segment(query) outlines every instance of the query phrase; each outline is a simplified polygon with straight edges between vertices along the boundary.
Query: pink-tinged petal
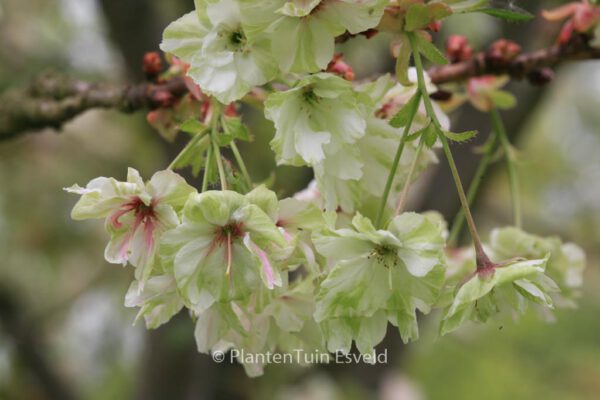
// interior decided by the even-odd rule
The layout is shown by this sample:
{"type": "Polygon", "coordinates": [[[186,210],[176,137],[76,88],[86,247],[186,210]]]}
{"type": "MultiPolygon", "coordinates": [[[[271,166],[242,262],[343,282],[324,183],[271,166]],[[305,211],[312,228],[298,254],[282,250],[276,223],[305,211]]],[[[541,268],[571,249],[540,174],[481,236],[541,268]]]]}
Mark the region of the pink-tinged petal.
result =
{"type": "Polygon", "coordinates": [[[151,252],[154,247],[155,242],[154,239],[154,234],[156,226],[153,219],[149,218],[148,217],[144,223],[144,227],[145,245],[151,252]]]}
{"type": "Polygon", "coordinates": [[[269,289],[273,289],[275,283],[274,272],[271,264],[265,252],[261,250],[258,246],[254,245],[255,250],[262,264],[264,273],[267,279],[268,287],[269,289]]]}
{"type": "Polygon", "coordinates": [[[133,232],[129,231],[125,234],[125,235],[124,239],[119,249],[118,254],[120,262],[125,265],[127,262],[129,258],[129,252],[131,241],[133,236],[133,232]]]}
{"type": "Polygon", "coordinates": [[[542,10],[541,14],[543,18],[549,21],[559,21],[564,19],[575,13],[577,9],[580,5],[574,2],[556,8],[551,10],[542,10]]]}
{"type": "Polygon", "coordinates": [[[291,243],[293,240],[294,239],[293,236],[284,229],[282,228],[280,228],[280,230],[282,234],[283,235],[285,240],[289,243],[291,243]]]}
{"type": "Polygon", "coordinates": [[[123,226],[119,219],[124,215],[132,211],[132,208],[127,209],[125,208],[120,208],[112,214],[110,216],[110,225],[116,229],[121,229],[123,226]]]}
{"type": "Polygon", "coordinates": [[[316,266],[317,264],[314,253],[311,247],[305,243],[301,241],[300,240],[299,245],[304,255],[309,266],[316,266]]]}
{"type": "Polygon", "coordinates": [[[200,101],[204,100],[204,95],[202,92],[200,87],[190,78],[186,76],[184,79],[184,82],[186,87],[194,99],[200,101]]]}
{"type": "Polygon", "coordinates": [[[592,28],[598,21],[600,8],[592,6],[588,4],[587,5],[583,5],[577,8],[576,12],[574,14],[572,19],[575,30],[582,33],[586,32],[592,28]]]}
{"type": "Polygon", "coordinates": [[[572,21],[567,21],[563,26],[561,30],[557,39],[557,43],[560,44],[565,44],[569,42],[572,36],[574,29],[574,25],[572,21]]]}
{"type": "Polygon", "coordinates": [[[127,262],[129,260],[131,244],[131,242],[137,230],[142,223],[143,219],[143,216],[138,214],[135,218],[134,222],[125,235],[125,240],[124,240],[119,252],[120,257],[127,262]]]}

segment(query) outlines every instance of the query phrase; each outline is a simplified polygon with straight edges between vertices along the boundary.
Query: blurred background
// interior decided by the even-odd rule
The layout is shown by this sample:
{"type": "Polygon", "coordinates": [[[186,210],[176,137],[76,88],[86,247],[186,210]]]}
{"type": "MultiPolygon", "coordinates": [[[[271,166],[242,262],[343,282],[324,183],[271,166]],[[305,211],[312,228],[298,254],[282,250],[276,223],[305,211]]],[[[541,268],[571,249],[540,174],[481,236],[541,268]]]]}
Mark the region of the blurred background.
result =
{"type": "MultiPolygon", "coordinates": [[[[437,338],[438,315],[422,318],[422,339],[405,347],[393,329],[382,345],[389,349],[389,364],[372,366],[267,367],[264,377],[249,380],[238,365],[218,365],[195,351],[192,321],[184,314],[154,332],[131,324],[137,311],[123,307],[123,298],[133,271],[103,262],[105,236],[101,222],[72,222],[68,216],[76,198],[61,189],[74,183],[84,184],[95,176],[125,177],[127,165],[137,168],[146,177],[167,165],[182,143],[167,143],[147,125],[144,114],[124,115],[109,111],[90,111],[66,125],[60,134],[50,130],[0,143],[0,399],[356,399],[412,400],[427,399],[597,399],[600,395],[600,247],[600,64],[589,61],[561,66],[554,82],[541,89],[517,82],[510,86],[520,100],[517,109],[504,113],[509,131],[519,149],[526,230],[541,235],[555,234],[584,246],[589,258],[583,293],[578,309],[558,312],[556,322],[548,324],[531,315],[516,324],[465,329],[444,338],[437,338]]],[[[193,7],[193,0],[0,0],[0,92],[25,85],[42,71],[59,70],[84,79],[117,82],[134,82],[142,79],[141,62],[144,52],[156,50],[165,25],[193,7]]],[[[449,32],[467,35],[475,49],[503,36],[516,40],[529,50],[551,45],[559,27],[536,19],[525,25],[506,24],[486,16],[470,15],[450,18],[436,38],[441,44],[449,32]]],[[[490,228],[510,224],[511,213],[507,181],[502,163],[496,163],[486,179],[475,209],[486,238],[490,228]]],[[[427,171],[410,203],[415,210],[437,209],[450,219],[459,207],[445,162],[427,171]]],[[[392,64],[383,34],[367,43],[362,37],[343,45],[345,57],[360,78],[390,70],[392,64]]],[[[485,140],[489,127],[488,117],[467,105],[452,114],[455,131],[478,129],[482,134],[473,142],[453,148],[464,180],[470,182],[479,157],[472,149],[485,140]]],[[[246,114],[256,141],[244,149],[254,180],[267,179],[274,166],[268,143],[272,135],[271,127],[257,115],[246,114]]],[[[303,188],[310,179],[309,171],[291,168],[276,169],[276,189],[284,196],[303,188]]],[[[533,12],[558,5],[556,1],[516,2],[533,12]]]]}

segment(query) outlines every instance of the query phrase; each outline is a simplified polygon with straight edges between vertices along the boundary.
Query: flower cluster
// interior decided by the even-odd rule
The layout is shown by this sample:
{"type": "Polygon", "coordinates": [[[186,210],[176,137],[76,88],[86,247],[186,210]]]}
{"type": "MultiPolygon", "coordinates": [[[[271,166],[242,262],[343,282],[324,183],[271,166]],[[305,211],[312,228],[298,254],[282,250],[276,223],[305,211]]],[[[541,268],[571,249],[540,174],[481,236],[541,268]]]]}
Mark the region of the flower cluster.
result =
{"type": "MultiPolygon", "coordinates": [[[[530,235],[514,227],[494,231],[489,246],[482,247],[468,208],[464,205],[475,249],[460,253],[460,259],[446,254],[447,233],[445,220],[435,213],[402,212],[410,184],[430,163],[437,161],[436,152],[441,146],[454,172],[461,200],[465,198],[447,141],[466,141],[477,132],[451,133],[447,116],[432,99],[437,90],[424,72],[421,55],[433,63],[447,62],[429,36],[453,10],[443,2],[370,0],[195,0],[195,9],[166,27],[161,49],[169,54],[171,74],[188,76],[189,102],[151,112],[149,119],[171,135],[179,129],[192,135],[189,142],[166,170],[158,172],[146,183],[135,169],[129,169],[125,183],[112,178],[95,178],[84,188],[76,185],[65,190],[82,196],[71,212],[74,219],[103,219],[110,238],[105,253],[106,261],[135,267],[134,279],[125,297],[126,306],[139,308],[138,318],[144,318],[148,328],[157,328],[185,308],[196,322],[195,339],[200,353],[237,349],[247,354],[294,350],[350,352],[353,345],[363,354],[371,354],[384,337],[388,323],[396,326],[404,343],[419,338],[418,313],[427,314],[433,308],[444,308],[441,333],[451,332],[467,320],[484,321],[504,310],[522,312],[529,302],[546,308],[571,305],[580,285],[585,257],[576,245],[530,235]],[[291,198],[280,198],[265,185],[254,185],[235,142],[252,138],[235,111],[238,99],[259,107],[276,130],[271,145],[277,164],[311,167],[315,178],[308,188],[291,198]],[[342,35],[350,37],[376,28],[393,32],[392,53],[398,58],[395,80],[388,74],[371,81],[353,82],[354,72],[335,52],[335,39],[342,35]],[[191,166],[195,175],[203,171],[202,189],[197,190],[172,170],[191,166]],[[222,155],[225,146],[234,157],[235,165],[222,155]],[[184,119],[173,126],[171,117],[184,119]],[[411,55],[416,67],[408,67],[411,55]]],[[[491,110],[513,98],[499,89],[504,81],[483,77],[469,82],[468,98],[478,109],[491,110]]],[[[465,43],[456,42],[450,55],[454,62],[471,54],[465,43]]],[[[155,55],[146,59],[146,74],[162,80],[155,55]]],[[[261,375],[264,365],[241,360],[249,376],[261,375]]],[[[506,43],[496,49],[502,53],[506,43]]]]}

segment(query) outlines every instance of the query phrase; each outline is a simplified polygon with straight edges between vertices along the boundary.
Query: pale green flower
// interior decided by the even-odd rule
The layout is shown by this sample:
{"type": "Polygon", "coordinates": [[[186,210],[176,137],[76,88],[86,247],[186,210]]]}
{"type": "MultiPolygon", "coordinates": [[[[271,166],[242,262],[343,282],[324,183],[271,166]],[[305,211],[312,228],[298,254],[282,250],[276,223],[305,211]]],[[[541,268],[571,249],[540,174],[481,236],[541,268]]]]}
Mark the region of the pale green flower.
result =
{"type": "MultiPolygon", "coordinates": [[[[329,210],[334,210],[340,207],[343,211],[351,213],[358,209],[364,211],[363,207],[370,201],[382,195],[404,129],[391,127],[387,121],[415,94],[416,86],[407,88],[393,82],[389,75],[385,75],[375,81],[356,88],[364,106],[368,108],[365,134],[358,139],[352,148],[332,154],[326,152],[325,160],[314,165],[315,176],[324,202],[324,207],[329,210]],[[352,163],[356,167],[360,166],[360,170],[349,174],[337,167],[348,168],[342,161],[346,159],[348,153],[360,161],[352,163]]],[[[388,199],[388,206],[394,207],[416,153],[418,142],[410,142],[405,145],[393,183],[392,192],[388,199]]],[[[435,153],[428,148],[421,152],[417,166],[415,177],[430,164],[437,161],[435,153]]],[[[421,106],[410,131],[412,133],[422,128],[427,121],[425,109],[421,106]]],[[[446,128],[449,123],[448,117],[440,110],[436,109],[441,122],[446,128]]],[[[431,85],[427,88],[434,91],[435,87],[431,85]]]]}
{"type": "Polygon", "coordinates": [[[275,123],[276,133],[271,145],[277,156],[278,163],[298,166],[303,165],[312,166],[327,159],[331,159],[339,152],[340,156],[329,166],[339,175],[360,177],[361,162],[356,158],[357,150],[353,144],[364,135],[366,127],[366,110],[362,100],[352,88],[351,83],[332,74],[321,73],[302,78],[294,88],[283,92],[270,94],[265,103],[265,116],[275,123]]]}
{"type": "Polygon", "coordinates": [[[315,72],[325,68],[334,55],[335,37],[347,31],[354,34],[373,28],[378,24],[389,1],[383,0],[268,0],[258,2],[251,0],[240,0],[245,27],[250,37],[255,33],[267,32],[271,37],[273,53],[279,61],[280,69],[290,72],[315,72]]]}
{"type": "Polygon", "coordinates": [[[239,99],[249,92],[253,87],[265,84],[277,74],[277,64],[270,51],[269,42],[266,36],[258,35],[249,40],[242,26],[242,17],[237,0],[195,0],[196,11],[185,15],[168,26],[164,32],[161,50],[174,54],[190,65],[188,75],[207,93],[214,96],[223,103],[229,103],[239,99]]]}
{"type": "Polygon", "coordinates": [[[289,254],[288,243],[276,225],[274,217],[270,215],[277,206],[275,194],[260,186],[245,196],[232,191],[210,191],[190,196],[183,211],[183,220],[181,225],[166,234],[162,242],[166,254],[173,254],[174,274],[178,287],[188,306],[199,313],[217,301],[243,300],[263,285],[271,289],[281,283],[282,278],[278,262],[289,254]]]}
{"type": "Polygon", "coordinates": [[[435,301],[443,281],[444,269],[443,253],[444,241],[440,224],[426,216],[414,213],[405,213],[391,220],[387,230],[376,230],[368,219],[358,214],[352,221],[353,229],[340,229],[314,235],[315,246],[335,267],[321,284],[317,299],[317,306],[314,317],[317,322],[323,323],[329,349],[347,351],[350,337],[360,344],[365,353],[381,339],[384,328],[381,315],[398,327],[403,341],[415,340],[418,336],[416,309],[427,313],[435,301]],[[362,337],[361,331],[368,336],[362,337]]]}
{"type": "Polygon", "coordinates": [[[244,367],[249,376],[262,375],[264,366],[259,355],[271,354],[277,350],[294,352],[303,349],[310,353],[316,348],[322,349],[322,338],[311,317],[314,310],[314,289],[311,280],[305,280],[292,287],[277,288],[263,295],[257,293],[254,298],[260,298],[265,305],[259,309],[254,304],[246,306],[235,302],[225,303],[217,302],[197,315],[195,336],[198,352],[206,353],[219,351],[224,352],[234,349],[240,354],[238,360],[244,367]],[[248,358],[241,357],[242,351],[248,358]]]}
{"type": "Polygon", "coordinates": [[[549,255],[548,261],[545,272],[551,279],[555,281],[561,290],[560,294],[552,294],[557,306],[575,305],[573,301],[577,295],[583,283],[583,272],[585,268],[585,254],[581,248],[572,243],[562,243],[558,237],[549,237],[545,238],[527,233],[516,227],[507,227],[500,229],[495,229],[490,236],[490,246],[494,255],[499,259],[517,256],[533,259],[540,258],[549,255]]]}
{"type": "Polygon", "coordinates": [[[475,272],[458,290],[442,321],[441,328],[442,335],[455,330],[467,320],[485,322],[491,317],[502,312],[523,313],[526,309],[528,301],[537,304],[553,309],[553,303],[549,293],[559,290],[555,283],[544,273],[548,260],[547,256],[540,259],[511,262],[507,264],[490,267],[475,272]]]}
{"type": "Polygon", "coordinates": [[[170,272],[166,274],[151,276],[142,289],[137,281],[133,281],[129,288],[125,298],[125,307],[139,307],[140,309],[136,318],[136,322],[142,317],[144,318],[148,329],[154,329],[169,321],[175,315],[184,307],[184,302],[177,292],[176,281],[170,272]]]}
{"type": "Polygon", "coordinates": [[[135,169],[129,168],[126,182],[121,182],[111,178],[100,177],[93,180],[84,188],[75,185],[65,190],[82,196],[72,210],[72,218],[76,220],[106,218],[106,228],[110,235],[110,240],[104,253],[107,262],[124,265],[128,262],[136,268],[135,276],[140,282],[140,289],[152,271],[154,265],[158,243],[163,233],[179,224],[178,212],[183,208],[188,196],[196,190],[187,184],[183,178],[169,170],[157,172],[146,184],[135,169]]]}
{"type": "Polygon", "coordinates": [[[277,218],[277,224],[285,238],[292,247],[293,251],[290,255],[288,262],[291,266],[298,265],[305,265],[310,272],[319,273],[319,265],[312,245],[311,236],[311,232],[323,229],[325,224],[324,218],[320,209],[313,203],[299,200],[292,198],[280,200],[279,204],[277,218]]]}

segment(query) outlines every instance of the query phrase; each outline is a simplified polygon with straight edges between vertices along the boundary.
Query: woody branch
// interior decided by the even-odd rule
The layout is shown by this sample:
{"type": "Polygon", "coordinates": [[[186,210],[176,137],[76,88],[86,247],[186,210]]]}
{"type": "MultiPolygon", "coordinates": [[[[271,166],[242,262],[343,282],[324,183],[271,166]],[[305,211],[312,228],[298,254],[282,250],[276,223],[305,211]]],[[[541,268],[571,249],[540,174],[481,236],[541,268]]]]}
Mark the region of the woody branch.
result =
{"type": "MultiPolygon", "coordinates": [[[[63,75],[50,73],[40,77],[27,88],[8,92],[0,97],[0,141],[13,138],[27,132],[49,128],[60,129],[65,123],[88,110],[97,108],[112,109],[129,114],[139,110],[150,110],[171,105],[189,91],[183,77],[175,77],[163,83],[146,82],[133,85],[118,85],[107,83],[92,83],[71,78],[63,75]]],[[[589,42],[589,38],[583,35],[575,35],[568,42],[532,52],[521,54],[510,60],[499,60],[489,56],[489,52],[480,52],[467,60],[452,64],[430,68],[428,72],[433,83],[438,84],[463,81],[472,77],[491,74],[496,75],[507,75],[515,79],[531,78],[535,73],[545,68],[552,68],[563,62],[571,60],[600,59],[600,48],[592,47],[589,42]]]]}

